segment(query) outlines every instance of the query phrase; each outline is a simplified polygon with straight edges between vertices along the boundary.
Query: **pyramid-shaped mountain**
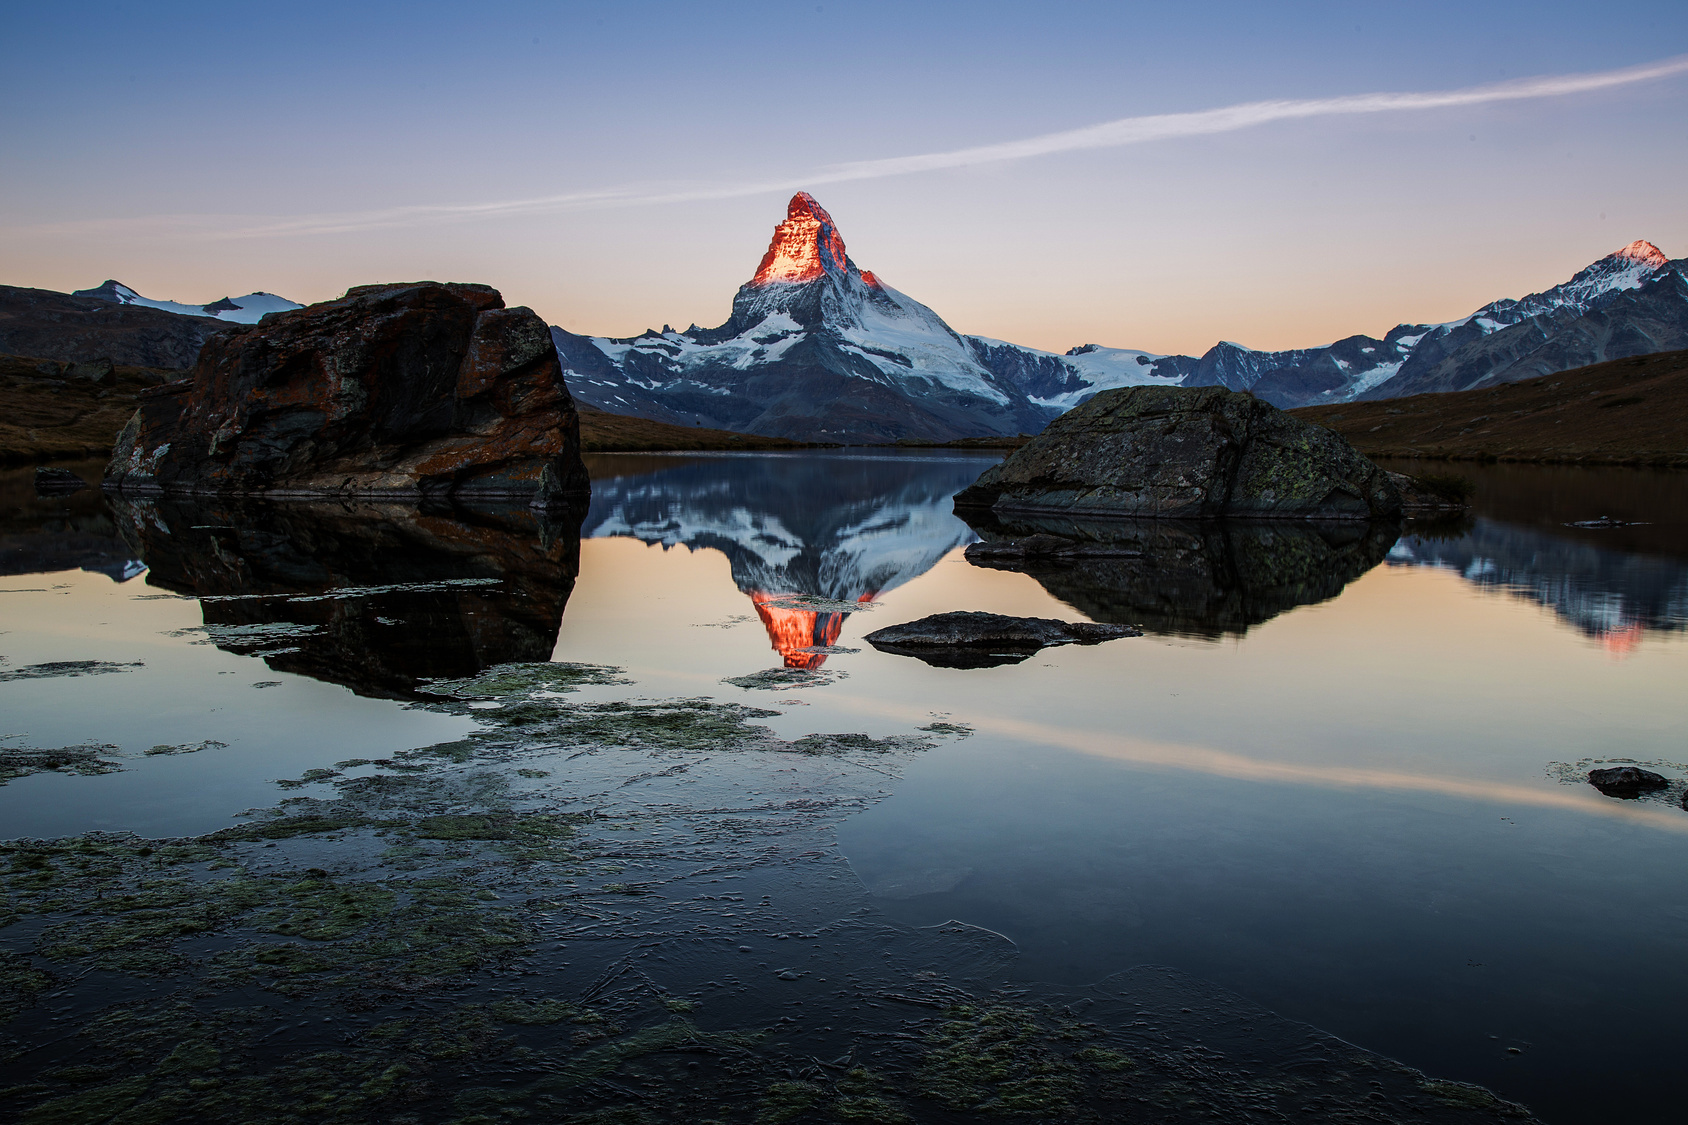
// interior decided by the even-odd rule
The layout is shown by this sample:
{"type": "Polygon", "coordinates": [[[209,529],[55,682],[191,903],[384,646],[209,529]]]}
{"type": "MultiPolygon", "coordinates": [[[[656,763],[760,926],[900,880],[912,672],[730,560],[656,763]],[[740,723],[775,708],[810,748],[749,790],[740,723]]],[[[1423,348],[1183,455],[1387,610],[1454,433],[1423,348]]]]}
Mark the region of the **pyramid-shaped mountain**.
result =
{"type": "Polygon", "coordinates": [[[1015,380],[998,375],[983,359],[978,342],[955,332],[930,308],[895,290],[852,262],[832,217],[811,195],[801,192],[792,198],[752,279],[738,290],[728,322],[717,328],[651,331],[630,339],[588,337],[551,329],[575,397],[601,409],[669,422],[810,440],[881,442],[905,437],[932,440],[1038,431],[1060,409],[1033,402],[1015,380]]]}

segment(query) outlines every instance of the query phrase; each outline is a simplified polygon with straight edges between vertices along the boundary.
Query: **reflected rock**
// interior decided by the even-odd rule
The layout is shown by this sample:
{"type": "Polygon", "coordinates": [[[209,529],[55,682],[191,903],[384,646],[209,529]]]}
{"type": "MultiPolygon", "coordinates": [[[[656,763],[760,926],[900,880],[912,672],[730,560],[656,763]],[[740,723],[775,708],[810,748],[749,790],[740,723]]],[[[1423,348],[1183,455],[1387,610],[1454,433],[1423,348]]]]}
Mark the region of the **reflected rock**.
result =
{"type": "Polygon", "coordinates": [[[991,455],[820,454],[680,457],[595,456],[592,503],[583,532],[589,537],[629,537],[665,548],[714,549],[728,557],[736,587],[748,596],[786,668],[818,669],[837,640],[847,614],[869,607],[880,594],[920,576],[973,536],[952,514],[950,497],[996,459],[991,455]]]}
{"type": "Polygon", "coordinates": [[[151,569],[147,584],[201,598],[205,641],[237,654],[262,656],[270,668],[345,686],[362,696],[414,699],[423,680],[468,678],[496,664],[549,661],[578,570],[580,510],[540,512],[526,507],[424,510],[389,505],[184,503],[136,499],[115,504],[121,528],[151,569]]]}
{"type": "Polygon", "coordinates": [[[1347,584],[1382,561],[1399,534],[1399,524],[1344,521],[1339,523],[1140,520],[1046,516],[1001,517],[993,513],[963,512],[983,541],[967,551],[973,565],[1029,574],[1053,596],[1097,621],[1139,626],[1151,632],[1211,639],[1245,631],[1293,608],[1334,598],[1347,584]]]}
{"type": "Polygon", "coordinates": [[[914,657],[936,667],[977,668],[1019,663],[1045,648],[1069,644],[1092,645],[1142,633],[1130,626],[1084,622],[1068,623],[1056,619],[1016,617],[980,612],[961,611],[937,614],[870,632],[863,638],[881,652],[914,657]]]}
{"type": "Polygon", "coordinates": [[[129,580],[145,569],[132,548],[118,532],[105,496],[88,488],[42,495],[35,486],[36,472],[26,469],[0,470],[0,576],[53,573],[77,569],[105,574],[117,583],[129,580]]]}
{"type": "Polygon", "coordinates": [[[36,493],[44,496],[71,493],[88,488],[87,482],[72,472],[58,467],[40,466],[35,469],[33,480],[36,493]]]}

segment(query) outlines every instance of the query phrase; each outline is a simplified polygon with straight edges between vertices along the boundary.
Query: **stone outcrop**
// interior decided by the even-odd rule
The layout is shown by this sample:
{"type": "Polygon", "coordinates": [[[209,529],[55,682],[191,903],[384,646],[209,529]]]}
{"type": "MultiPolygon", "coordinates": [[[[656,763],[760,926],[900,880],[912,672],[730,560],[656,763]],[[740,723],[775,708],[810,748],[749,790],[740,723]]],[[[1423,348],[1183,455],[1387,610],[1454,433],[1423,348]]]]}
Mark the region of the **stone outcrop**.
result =
{"type": "Polygon", "coordinates": [[[1250,395],[1215,387],[1187,388],[1142,386],[1105,391],[1054,421],[1039,435],[956,497],[957,509],[990,509],[1000,513],[1052,513],[1188,519],[1223,517],[1360,520],[1396,518],[1403,512],[1401,492],[1388,474],[1331,431],[1302,421],[1250,395]]]}
{"type": "Polygon", "coordinates": [[[959,668],[988,667],[1020,662],[1044,648],[1075,643],[1088,645],[1125,637],[1140,636],[1142,632],[1130,626],[1084,622],[1069,623],[1054,619],[1014,617],[981,612],[961,611],[931,615],[922,619],[880,629],[863,637],[879,651],[919,658],[934,666],[959,668]]]}
{"type": "Polygon", "coordinates": [[[579,455],[578,419],[546,326],[530,309],[506,309],[497,291],[485,285],[422,283],[358,286],[338,300],[284,313],[211,337],[187,380],[143,392],[138,410],[119,438],[106,474],[106,487],[131,494],[362,498],[413,502],[422,500],[519,499],[544,507],[587,494],[587,476],[579,455]]]}

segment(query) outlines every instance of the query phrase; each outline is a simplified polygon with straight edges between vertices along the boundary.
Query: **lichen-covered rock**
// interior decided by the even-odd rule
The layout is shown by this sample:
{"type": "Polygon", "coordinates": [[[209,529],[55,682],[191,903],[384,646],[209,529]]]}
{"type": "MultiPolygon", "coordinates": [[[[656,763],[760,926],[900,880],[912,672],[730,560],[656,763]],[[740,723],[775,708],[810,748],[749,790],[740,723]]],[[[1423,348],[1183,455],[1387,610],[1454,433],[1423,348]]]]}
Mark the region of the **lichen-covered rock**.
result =
{"type": "Polygon", "coordinates": [[[578,419],[545,323],[526,308],[506,309],[497,291],[484,285],[422,283],[357,286],[340,299],[277,315],[210,339],[187,380],[143,392],[137,412],[120,436],[106,475],[107,486],[126,493],[357,497],[378,499],[517,498],[545,507],[589,491],[579,452],[578,419]]]}
{"type": "Polygon", "coordinates": [[[1394,518],[1402,514],[1401,494],[1390,476],[1332,431],[1303,421],[1249,395],[1220,388],[1134,387],[1103,392],[1054,421],[1039,435],[956,497],[956,507],[1027,513],[1038,512],[1168,518],[1220,517],[1348,519],[1394,518]]]}

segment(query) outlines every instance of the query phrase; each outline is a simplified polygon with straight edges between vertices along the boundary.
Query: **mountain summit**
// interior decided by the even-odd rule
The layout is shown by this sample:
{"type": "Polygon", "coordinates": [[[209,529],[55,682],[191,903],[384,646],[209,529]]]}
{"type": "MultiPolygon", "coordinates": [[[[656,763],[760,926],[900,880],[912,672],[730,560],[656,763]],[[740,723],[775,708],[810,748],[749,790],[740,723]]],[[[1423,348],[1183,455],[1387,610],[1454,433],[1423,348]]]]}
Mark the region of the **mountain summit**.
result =
{"type": "Polygon", "coordinates": [[[754,276],[735,294],[730,318],[718,328],[653,331],[625,339],[578,336],[553,327],[552,334],[577,398],[602,409],[665,421],[811,440],[877,443],[906,437],[941,441],[958,437],[1038,431],[1055,410],[1033,403],[1014,379],[1001,377],[983,360],[978,343],[953,331],[933,310],[892,288],[851,262],[834,219],[810,194],[793,195],[754,276]]]}
{"type": "Polygon", "coordinates": [[[848,259],[844,243],[829,213],[807,192],[798,192],[789,202],[786,219],[777,225],[767,251],[750,283],[754,288],[776,283],[807,283],[827,274],[854,274],[872,287],[879,287],[873,275],[859,270],[848,259]]]}

